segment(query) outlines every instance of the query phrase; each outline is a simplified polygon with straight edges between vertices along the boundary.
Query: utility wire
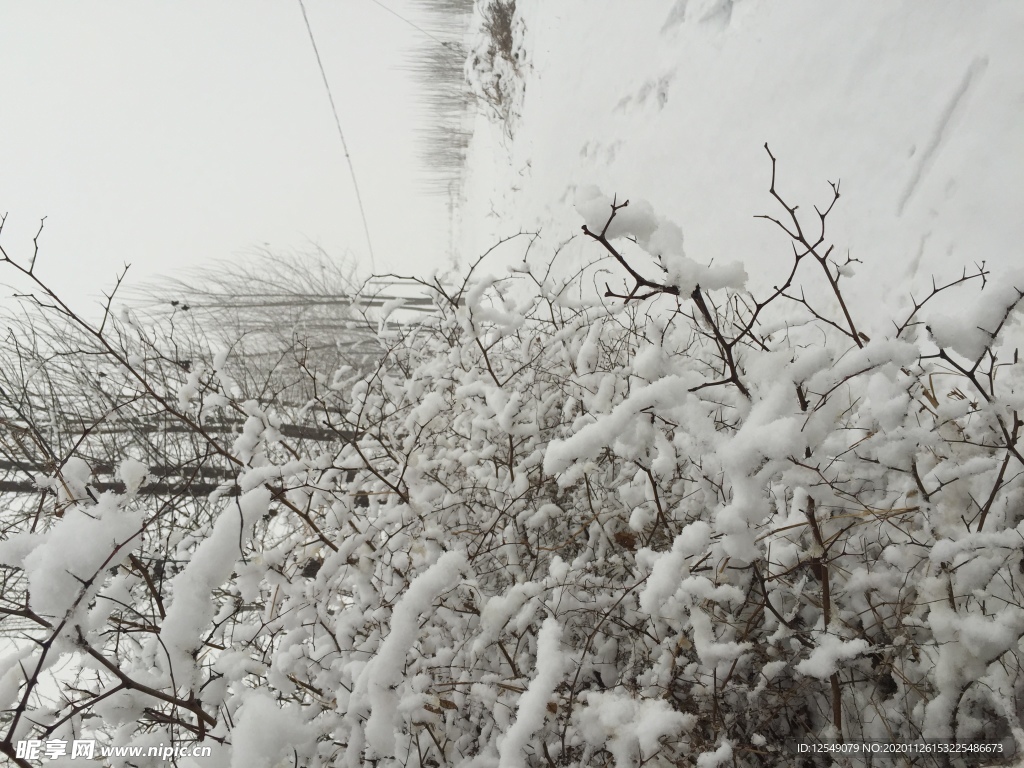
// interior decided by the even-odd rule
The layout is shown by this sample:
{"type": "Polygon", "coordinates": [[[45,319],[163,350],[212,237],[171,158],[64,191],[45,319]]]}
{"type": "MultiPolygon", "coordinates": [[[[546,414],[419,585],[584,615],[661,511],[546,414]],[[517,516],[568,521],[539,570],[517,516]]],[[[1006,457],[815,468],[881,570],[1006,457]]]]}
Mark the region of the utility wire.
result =
{"type": "Polygon", "coordinates": [[[420,27],[410,20],[382,3],[378,0],[370,0],[386,11],[390,13],[418,31],[436,42],[443,47],[453,50],[453,44],[449,42],[445,42],[439,39],[429,32],[420,27]]]}
{"type": "Polygon", "coordinates": [[[298,0],[316,59],[327,93],[345,156],[348,164],[357,201],[361,216],[369,252],[371,269],[372,273],[376,271],[374,254],[371,239],[364,208],[353,165],[344,136],[338,113],[329,83],[314,37],[303,0],[298,0]]]}

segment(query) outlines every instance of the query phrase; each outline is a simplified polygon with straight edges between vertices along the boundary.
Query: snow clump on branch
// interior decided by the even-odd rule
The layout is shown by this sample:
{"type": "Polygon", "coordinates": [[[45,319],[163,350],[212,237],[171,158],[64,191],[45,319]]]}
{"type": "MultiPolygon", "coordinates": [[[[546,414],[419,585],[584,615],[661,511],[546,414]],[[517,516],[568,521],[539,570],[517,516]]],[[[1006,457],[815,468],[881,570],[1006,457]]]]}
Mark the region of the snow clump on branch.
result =
{"type": "Polygon", "coordinates": [[[656,214],[651,204],[644,200],[628,200],[610,221],[608,213],[615,200],[603,194],[597,186],[585,185],[576,190],[575,207],[590,231],[601,234],[610,241],[619,238],[632,238],[647,254],[660,259],[666,274],[665,281],[677,287],[682,295],[689,295],[698,285],[705,290],[743,289],[747,280],[746,272],[740,261],[721,266],[703,266],[686,256],[683,246],[683,232],[679,225],[656,214]]]}

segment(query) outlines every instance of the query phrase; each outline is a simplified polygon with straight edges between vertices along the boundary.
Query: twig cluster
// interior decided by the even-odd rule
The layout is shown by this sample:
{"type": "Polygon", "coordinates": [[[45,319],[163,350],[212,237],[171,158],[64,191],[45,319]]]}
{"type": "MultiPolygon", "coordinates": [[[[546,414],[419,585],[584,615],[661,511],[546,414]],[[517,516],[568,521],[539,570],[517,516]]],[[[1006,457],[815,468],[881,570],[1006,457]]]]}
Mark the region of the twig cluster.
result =
{"type": "Polygon", "coordinates": [[[1006,289],[991,296],[980,345],[927,330],[926,306],[944,292],[988,277],[983,265],[915,301],[889,338],[867,339],[845,298],[844,272],[823,241],[840,190],[817,216],[821,232],[812,236],[777,190],[771,153],[771,195],[787,213],[774,222],[793,242],[793,265],[767,298],[695,287],[691,292],[645,277],[607,236],[619,202],[600,233],[584,230],[634,282],[631,290],[589,297],[582,286],[602,273],[598,262],[565,279],[530,252],[509,278],[481,277],[475,263],[461,284],[417,281],[434,310],[412,325],[367,316],[381,351],[362,371],[339,369],[299,343],[273,360],[212,354],[183,309],[157,322],[108,302],[101,323],[87,323],[38,278],[33,260],[0,259],[35,285],[25,313],[10,321],[0,373],[0,465],[7,504],[0,516],[0,623],[26,650],[0,671],[13,698],[0,704],[0,751],[18,765],[18,740],[90,738],[217,745],[225,757],[270,696],[274,714],[303,737],[272,759],[308,766],[435,766],[506,760],[534,766],[710,764],[725,755],[737,766],[790,765],[787,740],[1012,739],[1024,685],[1018,650],[1024,634],[1020,498],[1024,498],[1020,362],[1003,348],[1009,321],[1024,294],[1006,289]],[[811,301],[797,287],[798,267],[809,261],[826,275],[832,301],[811,301]],[[53,697],[41,681],[60,654],[71,660],[53,697]]]}

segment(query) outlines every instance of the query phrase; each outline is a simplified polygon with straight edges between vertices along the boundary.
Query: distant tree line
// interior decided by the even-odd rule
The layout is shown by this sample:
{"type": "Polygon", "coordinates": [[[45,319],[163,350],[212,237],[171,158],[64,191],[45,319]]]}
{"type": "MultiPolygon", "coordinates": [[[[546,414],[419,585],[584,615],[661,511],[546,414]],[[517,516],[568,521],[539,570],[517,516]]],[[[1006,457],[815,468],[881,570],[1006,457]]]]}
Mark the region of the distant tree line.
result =
{"type": "Polygon", "coordinates": [[[429,174],[422,181],[426,189],[432,193],[448,195],[460,179],[466,151],[472,132],[465,119],[473,99],[465,81],[464,68],[468,53],[462,41],[474,6],[473,0],[416,0],[414,5],[423,11],[423,17],[416,22],[429,33],[431,37],[423,36],[417,48],[409,54],[407,69],[414,74],[419,87],[420,102],[425,118],[418,132],[422,140],[420,151],[429,174]]]}

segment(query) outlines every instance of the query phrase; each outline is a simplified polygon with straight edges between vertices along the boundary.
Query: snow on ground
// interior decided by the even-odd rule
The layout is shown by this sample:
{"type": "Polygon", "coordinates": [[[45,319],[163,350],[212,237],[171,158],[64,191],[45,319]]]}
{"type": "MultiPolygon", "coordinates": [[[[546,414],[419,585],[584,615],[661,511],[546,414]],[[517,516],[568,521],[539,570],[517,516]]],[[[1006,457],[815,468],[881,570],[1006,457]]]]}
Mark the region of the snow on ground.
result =
{"type": "MultiPolygon", "coordinates": [[[[812,204],[827,205],[831,194],[827,181],[841,180],[841,198],[828,223],[837,254],[862,260],[856,306],[879,331],[913,288],[919,297],[930,285],[931,275],[948,279],[984,259],[997,275],[1022,261],[1024,185],[1024,4],[1012,0],[999,2],[772,3],[765,0],[649,0],[643,3],[517,0],[526,65],[520,68],[522,95],[510,137],[482,115],[470,149],[458,237],[466,264],[504,235],[540,228],[549,248],[578,232],[582,219],[573,207],[577,189],[596,184],[605,194],[647,199],[657,214],[682,226],[687,256],[701,263],[742,261],[755,286],[771,286],[792,255],[784,234],[754,214],[781,212],[768,193],[771,168],[765,141],[778,159],[778,190],[813,218],[812,204]]],[[[577,238],[562,258],[600,255],[600,245],[577,238]]]]}

